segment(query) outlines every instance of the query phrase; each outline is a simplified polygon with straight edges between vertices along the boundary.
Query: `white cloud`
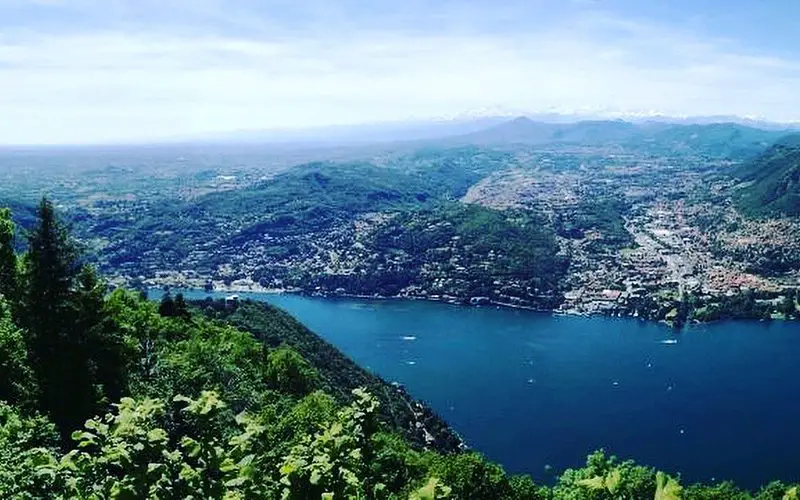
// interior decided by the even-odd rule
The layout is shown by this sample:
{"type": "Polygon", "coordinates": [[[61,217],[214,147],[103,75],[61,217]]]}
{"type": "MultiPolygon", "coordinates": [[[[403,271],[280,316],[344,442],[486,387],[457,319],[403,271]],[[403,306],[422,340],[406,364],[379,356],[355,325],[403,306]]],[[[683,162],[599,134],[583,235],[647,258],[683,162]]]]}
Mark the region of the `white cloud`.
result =
{"type": "MultiPolygon", "coordinates": [[[[622,112],[656,112],[675,115],[735,114],[760,116],[775,120],[798,120],[800,77],[798,61],[748,52],[734,41],[711,39],[655,25],[592,14],[542,28],[498,30],[472,30],[461,18],[458,29],[420,32],[387,28],[371,30],[362,24],[347,31],[334,22],[323,31],[316,20],[301,31],[271,30],[270,19],[253,18],[246,22],[260,34],[243,36],[205,31],[198,26],[190,30],[140,29],[53,34],[20,30],[0,40],[0,143],[84,142],[144,139],[238,129],[276,128],[385,121],[454,115],[483,107],[536,111],[556,109],[616,114],[622,112]]],[[[215,3],[206,1],[207,14],[215,13],[215,3]]],[[[231,10],[229,20],[248,17],[231,10]]]]}

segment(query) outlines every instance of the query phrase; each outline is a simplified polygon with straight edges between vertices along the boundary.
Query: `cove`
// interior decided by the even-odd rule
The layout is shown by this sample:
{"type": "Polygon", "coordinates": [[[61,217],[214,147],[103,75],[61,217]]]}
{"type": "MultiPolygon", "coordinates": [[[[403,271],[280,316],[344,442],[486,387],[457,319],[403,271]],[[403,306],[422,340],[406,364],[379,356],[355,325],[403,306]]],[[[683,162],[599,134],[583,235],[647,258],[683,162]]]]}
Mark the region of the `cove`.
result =
{"type": "MultiPolygon", "coordinates": [[[[460,433],[471,447],[515,473],[529,473],[539,482],[552,482],[563,469],[582,465],[588,452],[598,449],[682,476],[683,482],[732,480],[743,487],[756,488],[774,479],[800,480],[800,382],[797,359],[800,350],[800,325],[783,322],[731,322],[692,326],[677,334],[663,325],[627,319],[569,317],[507,309],[464,307],[422,301],[329,299],[241,292],[239,297],[265,301],[283,308],[360,364],[388,380],[403,383],[414,396],[427,402],[460,433]]],[[[184,291],[186,298],[201,299],[210,295],[201,291],[184,291]]]]}

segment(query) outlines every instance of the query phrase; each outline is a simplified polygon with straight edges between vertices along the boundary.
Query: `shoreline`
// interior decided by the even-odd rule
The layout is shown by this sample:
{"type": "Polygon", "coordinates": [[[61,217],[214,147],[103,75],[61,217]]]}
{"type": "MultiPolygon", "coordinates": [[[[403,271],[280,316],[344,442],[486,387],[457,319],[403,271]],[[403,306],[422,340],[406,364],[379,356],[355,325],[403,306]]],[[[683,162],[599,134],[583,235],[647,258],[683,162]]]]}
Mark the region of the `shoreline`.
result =
{"type": "MultiPolygon", "coordinates": [[[[170,290],[200,292],[208,294],[228,294],[249,293],[269,295],[295,295],[331,299],[352,299],[382,301],[398,301],[405,300],[429,302],[470,308],[493,307],[499,309],[520,310],[539,313],[546,313],[555,316],[585,317],[626,318],[649,322],[658,323],[674,328],[672,325],[662,320],[655,320],[645,319],[631,315],[612,315],[595,312],[585,312],[572,309],[563,310],[557,309],[546,309],[504,302],[492,301],[482,304],[473,304],[457,299],[405,296],[383,296],[355,294],[307,292],[298,288],[288,288],[284,289],[272,288],[218,287],[210,291],[203,288],[169,286],[170,290]]],[[[156,290],[160,292],[164,292],[163,286],[150,286],[147,290],[156,290]]]]}
{"type": "MultiPolygon", "coordinates": [[[[495,306],[499,308],[515,309],[543,313],[551,313],[555,315],[586,316],[601,316],[603,315],[576,312],[562,311],[554,309],[546,309],[509,303],[493,301],[482,304],[472,304],[456,299],[407,296],[388,296],[334,293],[307,292],[299,288],[265,288],[226,287],[216,287],[210,291],[203,288],[166,285],[170,292],[174,290],[178,292],[185,291],[200,292],[210,294],[220,293],[225,294],[252,293],[270,295],[298,295],[310,297],[352,299],[383,301],[406,300],[433,302],[468,307],[478,307],[495,306]]],[[[149,286],[146,291],[156,290],[165,293],[164,286],[149,286]]]]}
{"type": "MultiPolygon", "coordinates": [[[[687,325],[703,325],[732,320],[765,322],[764,318],[722,318],[709,321],[691,320],[682,325],[676,325],[667,320],[650,319],[630,314],[606,314],[602,312],[588,312],[571,309],[546,309],[510,303],[491,301],[481,304],[472,304],[467,301],[455,298],[437,298],[413,296],[385,296],[339,293],[307,292],[299,288],[266,288],[257,286],[228,286],[216,287],[210,291],[203,288],[190,286],[186,287],[168,286],[169,290],[200,292],[210,294],[245,294],[249,293],[269,295],[297,295],[311,297],[334,299],[352,299],[382,301],[395,301],[404,300],[421,301],[473,308],[488,307],[495,307],[499,309],[521,310],[539,313],[546,313],[556,316],[618,318],[636,319],[640,321],[661,324],[668,327],[677,332],[687,325]]],[[[147,290],[157,290],[164,293],[164,286],[150,286],[147,290]]],[[[793,321],[784,319],[772,319],[769,321],[793,321]]]]}

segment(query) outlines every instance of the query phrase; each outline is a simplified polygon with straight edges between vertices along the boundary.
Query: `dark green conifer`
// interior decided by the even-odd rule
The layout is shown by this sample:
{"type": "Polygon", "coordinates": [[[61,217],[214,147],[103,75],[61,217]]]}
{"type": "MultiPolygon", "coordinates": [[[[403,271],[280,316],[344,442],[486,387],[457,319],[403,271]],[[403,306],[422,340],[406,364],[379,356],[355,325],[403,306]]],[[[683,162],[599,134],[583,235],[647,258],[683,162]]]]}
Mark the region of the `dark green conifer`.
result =
{"type": "Polygon", "coordinates": [[[79,323],[79,313],[72,300],[80,271],[77,248],[65,228],[57,218],[52,203],[44,198],[39,205],[37,224],[29,234],[29,248],[25,258],[25,293],[24,322],[29,334],[29,348],[40,391],[40,405],[51,417],[61,431],[63,436],[67,436],[93,414],[97,398],[92,382],[91,369],[88,357],[87,332],[79,323]]]}
{"type": "Polygon", "coordinates": [[[17,261],[14,249],[14,240],[15,226],[12,220],[10,210],[3,207],[0,211],[0,295],[4,296],[7,301],[12,301],[16,302],[19,298],[18,291],[17,261]]]}
{"type": "Polygon", "coordinates": [[[174,300],[174,315],[185,320],[191,319],[191,314],[189,310],[183,294],[178,293],[174,300]]]}
{"type": "Polygon", "coordinates": [[[33,371],[29,365],[24,335],[22,331],[12,322],[10,308],[4,300],[0,298],[0,400],[23,407],[32,408],[36,401],[36,385],[33,371]]]}
{"type": "Polygon", "coordinates": [[[106,285],[99,279],[93,266],[85,265],[78,278],[78,284],[73,296],[73,304],[76,314],[75,328],[77,337],[82,331],[85,336],[86,351],[93,382],[98,392],[105,402],[113,402],[122,397],[127,384],[126,375],[134,353],[130,352],[116,323],[106,307],[105,299],[106,285]]]}
{"type": "Polygon", "coordinates": [[[175,303],[170,293],[168,292],[163,296],[159,306],[159,314],[163,317],[175,317],[175,303]]]}

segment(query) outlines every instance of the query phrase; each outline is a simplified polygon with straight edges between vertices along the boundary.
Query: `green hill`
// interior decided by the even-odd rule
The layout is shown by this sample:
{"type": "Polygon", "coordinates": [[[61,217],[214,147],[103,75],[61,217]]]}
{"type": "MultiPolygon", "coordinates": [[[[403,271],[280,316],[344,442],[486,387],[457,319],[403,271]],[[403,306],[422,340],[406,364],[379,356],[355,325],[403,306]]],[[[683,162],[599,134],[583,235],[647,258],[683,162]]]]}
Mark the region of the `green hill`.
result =
{"type": "Polygon", "coordinates": [[[244,188],[212,193],[187,200],[171,200],[142,211],[133,217],[109,210],[81,221],[80,234],[100,242],[97,253],[102,264],[107,270],[124,271],[133,275],[146,274],[151,270],[180,268],[211,272],[233,255],[241,254],[243,248],[267,245],[271,257],[292,258],[312,252],[317,244],[334,236],[337,228],[367,213],[405,211],[432,207],[443,201],[460,198],[478,180],[512,162],[512,155],[470,147],[423,150],[404,156],[388,157],[378,164],[362,162],[318,162],[302,165],[244,188]]]}
{"type": "Polygon", "coordinates": [[[743,182],[735,197],[738,207],[746,214],[752,216],[800,216],[800,135],[792,135],[781,140],[761,155],[735,170],[732,175],[743,182]]]}
{"type": "Polygon", "coordinates": [[[701,124],[657,126],[646,132],[642,138],[643,143],[652,145],[651,150],[656,153],[675,154],[676,152],[700,154],[715,158],[725,158],[742,159],[751,158],[760,153],[782,135],[784,131],[766,130],[733,123],[713,123],[711,124],[701,124]]]}

